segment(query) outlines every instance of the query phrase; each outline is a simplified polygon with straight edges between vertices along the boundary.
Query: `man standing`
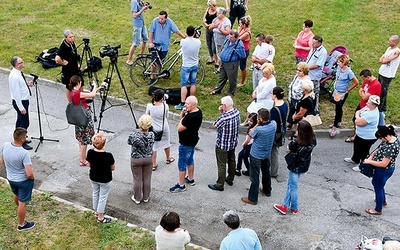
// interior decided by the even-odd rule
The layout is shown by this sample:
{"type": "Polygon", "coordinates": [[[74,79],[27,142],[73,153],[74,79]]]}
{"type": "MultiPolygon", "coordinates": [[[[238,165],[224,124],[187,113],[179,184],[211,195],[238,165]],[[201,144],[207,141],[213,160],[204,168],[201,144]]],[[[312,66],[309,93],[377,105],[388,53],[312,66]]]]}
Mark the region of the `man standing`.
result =
{"type": "MultiPolygon", "coordinates": [[[[31,93],[30,87],[33,83],[31,82],[27,83],[22,71],[25,66],[24,62],[19,56],[14,56],[11,60],[11,64],[13,68],[10,73],[9,78],[9,85],[10,95],[12,100],[12,104],[17,113],[16,128],[21,127],[26,129],[30,126],[29,115],[29,100],[32,94],[31,93]]],[[[27,144],[31,142],[30,140],[24,140],[23,148],[27,150],[32,150],[32,147],[27,144]]]]}
{"type": "Polygon", "coordinates": [[[195,184],[194,177],[194,153],[195,147],[199,140],[198,132],[202,122],[202,112],[197,106],[198,102],[196,96],[189,96],[186,100],[185,104],[185,108],[181,111],[181,119],[178,125],[179,147],[178,151],[179,153],[178,165],[179,173],[179,182],[175,186],[170,188],[170,192],[174,192],[173,193],[186,191],[185,182],[192,186],[196,185],[195,184]]]}
{"type": "Polygon", "coordinates": [[[233,27],[236,18],[239,20],[246,15],[246,11],[248,10],[248,0],[232,0],[230,1],[230,5],[228,4],[228,0],[225,0],[226,10],[230,13],[229,15],[229,19],[231,22],[231,23],[233,27]]]}
{"type": "Polygon", "coordinates": [[[241,200],[246,203],[253,205],[256,205],[258,201],[258,195],[259,191],[264,194],[268,197],[271,196],[272,187],[271,187],[270,164],[270,157],[272,148],[274,141],[277,125],[275,121],[270,121],[269,111],[265,108],[261,108],[258,112],[258,124],[253,128],[251,132],[251,136],[253,139],[253,143],[250,152],[250,177],[251,185],[249,190],[248,197],[242,197],[241,200]],[[262,175],[262,188],[259,188],[260,168],[262,175]]]}
{"type": "Polygon", "coordinates": [[[386,103],[387,94],[389,89],[389,85],[395,76],[400,62],[400,48],[398,47],[399,39],[399,35],[394,35],[389,38],[388,42],[389,46],[386,51],[379,60],[381,64],[379,71],[378,80],[380,82],[382,89],[380,97],[380,101],[379,112],[383,112],[387,110],[386,103]]]}
{"type": "Polygon", "coordinates": [[[213,190],[224,191],[224,182],[225,182],[232,187],[235,175],[236,160],[235,153],[235,149],[238,143],[238,136],[240,120],[240,116],[239,111],[235,108],[233,108],[233,101],[230,96],[226,96],[221,99],[221,104],[219,108],[219,111],[221,114],[218,119],[214,122],[213,127],[218,130],[215,150],[218,170],[218,178],[215,184],[209,184],[208,187],[213,190]],[[228,175],[226,178],[226,164],[228,164],[228,175]]]}
{"type": "Polygon", "coordinates": [[[254,230],[248,228],[244,228],[240,227],[240,219],[237,213],[231,210],[226,212],[223,216],[223,220],[227,227],[229,232],[227,236],[223,239],[220,245],[220,250],[229,250],[233,249],[238,250],[261,250],[261,244],[259,239],[257,235],[254,230]]]}
{"type": "Polygon", "coordinates": [[[251,58],[253,70],[252,77],[253,86],[253,90],[257,87],[259,82],[263,77],[262,73],[261,66],[262,65],[267,62],[272,63],[273,57],[272,53],[273,51],[273,46],[265,42],[265,35],[261,33],[256,36],[256,41],[257,45],[255,48],[251,58]]]}
{"type": "Polygon", "coordinates": [[[146,27],[144,21],[144,11],[148,9],[150,5],[146,4],[145,3],[144,5],[142,0],[132,0],[130,4],[131,11],[132,15],[133,35],[132,44],[129,51],[128,58],[126,62],[127,65],[130,66],[133,64],[132,58],[135,50],[137,46],[139,46],[142,41],[141,48],[141,52],[139,53],[143,54],[146,46],[146,42],[148,41],[148,35],[146,27]]]}
{"type": "Polygon", "coordinates": [[[190,85],[190,95],[195,96],[196,94],[196,79],[198,70],[199,56],[199,52],[201,45],[200,39],[194,38],[195,30],[194,26],[189,26],[186,31],[187,35],[186,39],[181,40],[180,45],[182,49],[182,66],[180,71],[181,87],[181,103],[174,108],[180,110],[184,108],[185,102],[187,95],[187,85],[190,85]]]}
{"type": "Polygon", "coordinates": [[[62,83],[67,86],[70,80],[73,75],[80,75],[78,64],[78,60],[77,51],[74,41],[74,35],[71,30],[65,30],[64,34],[64,38],[60,46],[55,59],[56,63],[62,66],[62,83]]]}
{"type": "Polygon", "coordinates": [[[309,76],[312,81],[314,85],[315,101],[315,111],[319,113],[319,99],[320,85],[320,81],[322,77],[322,71],[325,64],[325,62],[327,58],[327,51],[322,44],[323,40],[322,37],[318,36],[314,36],[313,39],[312,44],[312,48],[309,52],[307,59],[307,63],[309,67],[309,76]]]}
{"type": "Polygon", "coordinates": [[[238,32],[235,30],[231,30],[229,36],[225,40],[220,56],[220,60],[221,60],[220,64],[221,68],[219,78],[217,85],[211,93],[213,95],[221,93],[222,90],[228,80],[230,85],[228,94],[233,97],[236,91],[239,62],[241,58],[245,58],[246,56],[243,43],[238,37],[238,32]]]}
{"type": "MultiPolygon", "coordinates": [[[[166,11],[161,11],[158,17],[153,19],[149,29],[149,47],[158,49],[152,55],[155,59],[157,53],[162,61],[165,58],[169,49],[171,33],[177,33],[180,37],[185,38],[185,36],[178,28],[172,19],[168,19],[168,15],[166,11]]],[[[154,75],[152,75],[149,84],[151,85],[154,81],[154,75]]]]}
{"type": "Polygon", "coordinates": [[[32,169],[32,165],[29,152],[23,149],[22,145],[26,142],[27,129],[23,128],[16,128],[13,134],[13,143],[9,142],[5,142],[0,152],[0,164],[6,168],[8,182],[14,195],[14,201],[18,208],[18,225],[17,230],[22,231],[30,229],[34,227],[36,223],[25,221],[25,218],[27,210],[27,204],[31,199],[32,192],[34,184],[34,175],[32,169]]]}

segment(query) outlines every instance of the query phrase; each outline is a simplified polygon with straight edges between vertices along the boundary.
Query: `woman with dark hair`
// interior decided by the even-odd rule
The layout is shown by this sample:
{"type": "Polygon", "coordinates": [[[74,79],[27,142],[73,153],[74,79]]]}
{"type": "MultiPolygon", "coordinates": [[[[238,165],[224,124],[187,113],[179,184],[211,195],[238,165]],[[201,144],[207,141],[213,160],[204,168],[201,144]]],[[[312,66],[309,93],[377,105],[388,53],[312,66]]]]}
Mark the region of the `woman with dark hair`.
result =
{"type": "Polygon", "coordinates": [[[103,133],[99,133],[94,135],[92,139],[92,143],[95,149],[89,149],[86,158],[89,163],[90,170],[89,175],[91,182],[93,190],[92,197],[93,195],[93,208],[96,212],[96,215],[98,222],[105,223],[109,223],[112,219],[104,216],[106,204],[109,192],[112,182],[112,173],[115,169],[115,161],[113,155],[110,153],[105,151],[104,148],[106,142],[106,138],[103,133]]]}
{"type": "Polygon", "coordinates": [[[298,183],[300,176],[304,173],[308,171],[311,161],[311,156],[313,149],[317,144],[314,131],[310,123],[304,120],[300,120],[297,127],[298,134],[297,138],[290,142],[288,146],[288,150],[295,155],[296,162],[292,166],[288,166],[288,180],[287,184],[286,195],[282,204],[274,204],[273,207],[280,213],[285,215],[290,207],[293,214],[298,214],[298,183]]]}
{"type": "Polygon", "coordinates": [[[300,32],[295,40],[293,47],[295,48],[295,53],[296,65],[300,62],[305,62],[312,47],[312,40],[314,36],[313,31],[312,33],[313,22],[310,20],[305,20],[303,24],[303,27],[301,32],[300,32]]]}
{"type": "Polygon", "coordinates": [[[163,215],[159,226],[157,226],[155,230],[156,250],[168,250],[172,249],[177,250],[185,250],[185,245],[189,243],[191,239],[189,233],[186,229],[181,228],[180,219],[178,214],[174,212],[168,212],[163,215]]]}
{"type": "Polygon", "coordinates": [[[375,194],[375,200],[376,204],[374,209],[367,208],[365,211],[370,214],[375,215],[382,215],[382,207],[387,205],[384,187],[388,179],[393,175],[395,168],[395,162],[400,150],[400,143],[397,137],[393,126],[379,128],[375,135],[377,139],[379,139],[382,141],[378,148],[372,152],[368,158],[364,160],[364,163],[373,165],[375,169],[372,179],[372,183],[374,188],[375,194]]]}
{"type": "Polygon", "coordinates": [[[162,136],[161,141],[155,141],[153,148],[153,154],[152,158],[153,164],[153,172],[158,168],[157,159],[157,152],[163,150],[164,150],[166,157],[166,164],[170,164],[176,160],[170,156],[170,130],[168,122],[169,110],[169,106],[165,103],[164,92],[161,88],[154,91],[152,98],[151,103],[147,104],[145,114],[150,115],[153,120],[152,124],[153,130],[158,131],[164,131],[162,136]]]}
{"type": "Polygon", "coordinates": [[[206,64],[208,65],[213,64],[218,61],[218,56],[217,58],[216,50],[213,37],[213,30],[210,30],[209,28],[214,19],[217,17],[217,11],[216,0],[208,0],[207,3],[208,7],[205,12],[203,18],[203,23],[206,30],[206,41],[210,59],[209,60],[206,64]]]}
{"type": "MultiPolygon", "coordinates": [[[[274,107],[270,111],[270,121],[274,120],[277,124],[277,128],[276,133],[282,133],[282,140],[285,136],[286,132],[286,119],[288,111],[288,106],[284,100],[283,101],[284,95],[284,90],[280,87],[275,87],[272,92],[272,99],[274,102],[274,107]],[[283,131],[280,130],[283,129],[283,131]]],[[[279,146],[276,144],[275,140],[271,151],[271,177],[277,178],[278,174],[279,161],[278,158],[279,154],[278,153],[279,146]]],[[[274,138],[277,139],[277,137],[274,138]]]]}
{"type": "Polygon", "coordinates": [[[100,88],[97,87],[95,81],[93,81],[93,87],[92,91],[88,93],[83,91],[82,80],[80,76],[74,74],[71,78],[67,88],[69,92],[69,96],[68,101],[75,105],[82,105],[86,112],[86,114],[89,118],[89,124],[85,127],[75,126],[75,132],[76,138],[79,142],[80,156],[80,166],[87,166],[88,162],[86,159],[86,155],[87,145],[92,143],[92,138],[94,134],[94,126],[91,115],[91,112],[86,102],[86,99],[95,97],[96,93],[100,88]]]}
{"type": "Polygon", "coordinates": [[[257,113],[250,113],[247,118],[249,127],[248,127],[246,136],[245,140],[242,144],[242,150],[239,152],[238,157],[236,170],[235,175],[240,176],[241,176],[241,174],[248,176],[249,176],[250,163],[249,162],[250,152],[253,141],[252,137],[250,132],[252,128],[256,126],[258,122],[257,117],[257,113]],[[242,171],[241,172],[242,167],[242,163],[243,161],[246,168],[246,170],[242,171]]]}
{"type": "Polygon", "coordinates": [[[241,72],[241,80],[239,84],[236,86],[241,87],[245,85],[246,75],[247,73],[246,68],[246,64],[247,60],[250,50],[251,32],[250,28],[251,22],[251,17],[249,16],[245,16],[239,19],[239,26],[238,31],[239,35],[238,38],[243,41],[246,57],[240,59],[240,65],[239,65],[241,72]]]}

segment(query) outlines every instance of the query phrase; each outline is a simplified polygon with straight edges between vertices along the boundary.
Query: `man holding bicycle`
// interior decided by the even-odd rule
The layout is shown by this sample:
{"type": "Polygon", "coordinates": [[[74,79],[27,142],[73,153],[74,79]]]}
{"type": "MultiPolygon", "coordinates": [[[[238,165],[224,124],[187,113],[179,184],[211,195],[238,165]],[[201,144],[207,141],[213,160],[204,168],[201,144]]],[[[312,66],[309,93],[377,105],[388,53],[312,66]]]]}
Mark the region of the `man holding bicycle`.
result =
{"type": "MultiPolygon", "coordinates": [[[[170,43],[171,33],[176,33],[184,39],[186,37],[178,28],[172,19],[168,19],[168,15],[166,11],[161,11],[158,17],[153,19],[149,29],[149,48],[156,48],[158,52],[152,52],[153,59],[157,57],[156,53],[157,53],[162,61],[166,57],[169,47],[170,43]]],[[[151,78],[149,84],[150,85],[155,81],[154,76],[155,75],[151,75],[151,78]]]]}
{"type": "Polygon", "coordinates": [[[188,26],[186,30],[187,38],[182,40],[180,43],[182,50],[182,66],[180,71],[181,87],[181,103],[174,108],[178,110],[182,110],[185,106],[185,102],[187,95],[187,85],[190,85],[190,95],[195,97],[196,91],[196,80],[198,68],[199,58],[199,52],[201,45],[200,40],[194,37],[196,31],[193,26],[188,26]]]}

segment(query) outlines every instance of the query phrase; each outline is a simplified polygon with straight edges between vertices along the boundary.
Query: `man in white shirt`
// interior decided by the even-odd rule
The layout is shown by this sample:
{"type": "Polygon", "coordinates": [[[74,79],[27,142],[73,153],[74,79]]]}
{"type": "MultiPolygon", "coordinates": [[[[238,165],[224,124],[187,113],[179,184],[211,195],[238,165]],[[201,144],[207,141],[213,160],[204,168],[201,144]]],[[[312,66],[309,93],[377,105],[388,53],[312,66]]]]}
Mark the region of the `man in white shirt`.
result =
{"type": "Polygon", "coordinates": [[[198,70],[199,56],[199,51],[201,46],[201,42],[198,38],[194,38],[195,32],[195,28],[192,26],[188,26],[186,30],[187,36],[186,38],[180,41],[180,45],[182,49],[182,66],[180,71],[181,87],[181,103],[174,108],[181,111],[184,108],[188,90],[187,91],[187,86],[190,85],[190,95],[195,97],[196,91],[196,79],[198,70]]]}
{"type": "Polygon", "coordinates": [[[389,46],[385,52],[379,60],[380,65],[378,80],[381,84],[382,89],[380,98],[381,102],[379,107],[379,111],[382,112],[386,111],[386,97],[389,89],[389,85],[395,76],[400,62],[400,58],[399,56],[400,52],[400,48],[398,47],[399,39],[399,35],[394,35],[389,38],[388,42],[389,46]]]}
{"type": "MultiPolygon", "coordinates": [[[[9,77],[9,85],[10,95],[12,100],[12,104],[17,113],[16,128],[20,127],[23,128],[28,129],[30,123],[29,120],[29,100],[32,94],[30,88],[34,84],[31,82],[27,83],[22,71],[25,66],[23,59],[15,55],[10,61],[13,68],[10,72],[9,77]]],[[[25,150],[30,150],[33,148],[27,144],[31,142],[30,140],[26,140],[22,146],[25,150]]]]}

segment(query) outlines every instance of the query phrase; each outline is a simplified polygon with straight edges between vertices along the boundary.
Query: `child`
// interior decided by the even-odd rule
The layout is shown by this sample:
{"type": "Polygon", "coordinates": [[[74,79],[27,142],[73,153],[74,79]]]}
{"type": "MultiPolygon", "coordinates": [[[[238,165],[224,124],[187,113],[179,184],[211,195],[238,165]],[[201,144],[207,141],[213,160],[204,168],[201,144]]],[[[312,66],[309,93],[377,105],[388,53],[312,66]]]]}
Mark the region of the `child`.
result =
{"type": "Polygon", "coordinates": [[[243,149],[239,152],[238,157],[237,165],[235,175],[240,176],[241,176],[241,174],[248,176],[249,176],[249,161],[250,151],[253,140],[250,135],[250,131],[257,123],[257,113],[251,113],[247,118],[248,123],[249,127],[247,133],[246,138],[242,145],[243,149]],[[247,170],[245,170],[241,172],[242,165],[242,161],[243,161],[247,170]]]}

